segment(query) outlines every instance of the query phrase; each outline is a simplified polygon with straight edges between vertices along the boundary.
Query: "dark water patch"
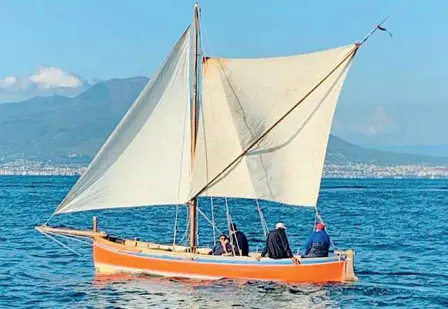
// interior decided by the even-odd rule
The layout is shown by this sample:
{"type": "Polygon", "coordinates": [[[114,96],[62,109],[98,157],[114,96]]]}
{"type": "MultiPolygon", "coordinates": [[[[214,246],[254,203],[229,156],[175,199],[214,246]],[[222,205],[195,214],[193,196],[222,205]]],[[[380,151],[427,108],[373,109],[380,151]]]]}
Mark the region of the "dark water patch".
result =
{"type": "Polygon", "coordinates": [[[324,186],[323,189],[365,189],[370,188],[372,187],[361,185],[336,185],[334,186],[324,186]]]}

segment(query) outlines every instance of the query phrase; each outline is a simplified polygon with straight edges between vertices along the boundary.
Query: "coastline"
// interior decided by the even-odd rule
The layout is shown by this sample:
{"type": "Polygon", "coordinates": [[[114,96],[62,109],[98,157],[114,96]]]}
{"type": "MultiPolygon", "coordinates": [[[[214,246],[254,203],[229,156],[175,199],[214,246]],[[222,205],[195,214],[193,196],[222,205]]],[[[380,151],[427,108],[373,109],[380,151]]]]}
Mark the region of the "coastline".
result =
{"type": "MultiPolygon", "coordinates": [[[[352,163],[345,165],[327,164],[324,169],[323,178],[327,178],[332,179],[336,178],[347,179],[367,179],[365,178],[382,179],[386,178],[393,179],[448,179],[448,166],[430,166],[410,164],[400,165],[380,165],[360,163],[352,163]]],[[[60,165],[6,166],[0,164],[0,176],[71,176],[76,177],[82,175],[85,171],[87,167],[84,165],[78,165],[64,164],[60,165]]]]}

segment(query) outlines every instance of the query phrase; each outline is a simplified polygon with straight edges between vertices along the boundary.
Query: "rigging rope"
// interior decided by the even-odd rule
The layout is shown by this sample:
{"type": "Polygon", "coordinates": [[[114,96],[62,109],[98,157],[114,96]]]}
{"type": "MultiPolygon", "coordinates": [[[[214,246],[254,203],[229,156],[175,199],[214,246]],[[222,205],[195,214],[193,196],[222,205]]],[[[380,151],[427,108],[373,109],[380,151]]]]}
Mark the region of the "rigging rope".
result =
{"type": "Polygon", "coordinates": [[[176,243],[177,229],[178,221],[179,205],[178,203],[176,206],[175,220],[174,225],[174,230],[173,243],[173,247],[176,243]]]}
{"type": "Polygon", "coordinates": [[[213,229],[213,233],[215,236],[215,230],[219,232],[221,234],[223,234],[223,232],[217,227],[216,226],[206,215],[200,208],[197,208],[198,212],[209,222],[213,229]]]}
{"type": "Polygon", "coordinates": [[[265,238],[267,237],[268,233],[268,229],[267,224],[264,218],[263,212],[259,204],[259,203],[258,199],[255,199],[257,207],[257,210],[259,214],[261,223],[262,225],[263,231],[265,238]]]}
{"type": "Polygon", "coordinates": [[[198,17],[200,18],[201,28],[202,29],[200,38],[201,42],[201,50],[204,54],[204,45],[207,45],[203,42],[207,43],[210,54],[214,54],[213,51],[210,38],[208,35],[205,25],[205,24],[202,18],[202,14],[198,17]],[[203,38],[202,33],[204,33],[205,34],[203,38]]]}
{"type": "MultiPolygon", "coordinates": [[[[230,236],[230,226],[231,220],[229,210],[228,204],[228,200],[226,196],[225,198],[226,211],[226,215],[227,223],[229,234],[229,238],[230,236]]],[[[233,255],[235,255],[235,252],[232,246],[233,255]]],[[[223,248],[224,250],[227,248],[223,248]]]]}
{"type": "MultiPolygon", "coordinates": [[[[198,244],[195,246],[199,247],[199,218],[196,214],[196,240],[197,240],[196,244],[198,244]]],[[[199,209],[199,199],[196,199],[196,209],[199,209]]]]}
{"type": "Polygon", "coordinates": [[[65,244],[48,234],[44,232],[41,232],[41,234],[42,234],[49,238],[61,246],[65,248],[73,253],[77,254],[78,256],[83,257],[83,255],[79,253],[65,244]]]}
{"type": "Polygon", "coordinates": [[[189,212],[187,209],[186,213],[186,217],[185,230],[184,234],[179,242],[180,244],[185,240],[184,244],[185,243],[189,242],[188,241],[189,223],[189,212]]]}
{"type": "MultiPolygon", "coordinates": [[[[213,237],[213,241],[214,247],[216,244],[216,238],[215,231],[216,227],[214,217],[214,210],[213,197],[210,197],[211,203],[211,219],[212,229],[213,237]]],[[[221,231],[220,233],[222,234],[221,231]]]]}
{"type": "MultiPolygon", "coordinates": [[[[229,240],[231,240],[232,234],[231,228],[232,220],[229,209],[227,196],[225,199],[226,209],[226,214],[228,227],[229,233],[229,240]]],[[[241,256],[242,254],[241,249],[238,242],[237,237],[234,235],[235,240],[238,250],[239,255],[241,256]]],[[[232,249],[233,255],[236,255],[235,250],[233,244],[230,245],[232,245],[232,249]]]]}
{"type": "MultiPolygon", "coordinates": [[[[178,185],[177,200],[179,201],[180,190],[181,186],[182,174],[182,168],[184,160],[184,151],[182,151],[181,154],[179,172],[179,180],[178,185]]],[[[176,207],[175,221],[174,225],[173,246],[174,246],[176,242],[178,220],[179,204],[177,204],[176,207]]],[[[186,102],[184,112],[184,122],[185,124],[188,120],[189,116],[189,102],[186,102]]],[[[185,142],[186,128],[188,126],[183,125],[182,145],[182,149],[184,149],[185,142]]]]}
{"type": "Polygon", "coordinates": [[[62,233],[56,233],[47,231],[45,233],[53,235],[72,240],[82,243],[83,243],[91,245],[92,244],[91,241],[81,240],[84,239],[90,239],[90,238],[79,236],[70,235],[62,233]]]}
{"type": "Polygon", "coordinates": [[[54,217],[55,213],[54,211],[44,224],[45,225],[47,225],[52,218],[54,217]]]}
{"type": "MultiPolygon", "coordinates": [[[[322,223],[325,227],[325,229],[328,235],[330,235],[328,228],[328,227],[323,220],[318,211],[317,206],[315,206],[315,221],[314,230],[317,223],[317,220],[322,223]]],[[[337,249],[336,245],[333,240],[331,236],[330,238],[330,242],[334,249],[337,249]]]]}

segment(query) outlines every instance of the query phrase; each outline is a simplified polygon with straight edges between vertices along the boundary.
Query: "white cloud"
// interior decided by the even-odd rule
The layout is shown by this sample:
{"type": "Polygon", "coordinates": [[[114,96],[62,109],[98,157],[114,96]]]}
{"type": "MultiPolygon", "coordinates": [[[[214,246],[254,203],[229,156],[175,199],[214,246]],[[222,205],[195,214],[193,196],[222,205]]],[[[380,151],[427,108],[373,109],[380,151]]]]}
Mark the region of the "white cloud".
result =
{"type": "Polygon", "coordinates": [[[74,75],[64,71],[58,68],[50,66],[52,67],[42,67],[35,73],[29,77],[29,81],[37,85],[38,87],[47,89],[50,88],[57,88],[61,87],[68,88],[75,88],[83,86],[82,80],[74,75]]]}
{"type": "Polygon", "coordinates": [[[366,128],[364,129],[364,133],[373,135],[377,134],[381,134],[389,132],[395,128],[395,121],[391,116],[387,114],[383,106],[376,106],[375,110],[373,114],[367,122],[366,128]]]}
{"type": "Polygon", "coordinates": [[[35,96],[49,96],[53,95],[76,96],[90,86],[87,80],[72,73],[67,72],[59,68],[52,66],[43,66],[30,75],[22,77],[16,76],[9,76],[2,79],[0,77],[0,102],[5,102],[22,101],[35,96]]]}
{"type": "Polygon", "coordinates": [[[19,79],[17,77],[13,76],[9,76],[2,79],[0,81],[0,87],[3,88],[9,88],[14,86],[18,84],[19,83],[19,79]]]}
{"type": "Polygon", "coordinates": [[[355,136],[360,139],[364,139],[384,137],[386,135],[396,134],[400,131],[400,127],[397,123],[397,114],[391,106],[379,105],[364,105],[361,104],[353,106],[343,106],[337,111],[335,119],[333,123],[332,133],[338,136],[344,137],[350,140],[355,136]]]}

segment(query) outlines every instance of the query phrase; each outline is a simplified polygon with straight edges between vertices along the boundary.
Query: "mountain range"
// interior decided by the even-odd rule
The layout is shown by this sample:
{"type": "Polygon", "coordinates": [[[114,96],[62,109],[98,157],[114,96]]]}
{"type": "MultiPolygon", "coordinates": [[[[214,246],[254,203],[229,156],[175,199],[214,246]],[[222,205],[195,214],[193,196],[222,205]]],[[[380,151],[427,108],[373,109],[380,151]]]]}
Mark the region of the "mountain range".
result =
{"type": "MultiPolygon", "coordinates": [[[[143,88],[148,80],[145,76],[123,79],[114,79],[98,83],[76,97],[55,96],[45,97],[37,97],[21,102],[0,104],[0,159],[6,160],[19,157],[30,159],[49,160],[53,162],[86,162],[91,159],[143,88]]],[[[354,145],[332,135],[330,139],[327,154],[327,164],[372,163],[379,165],[424,164],[433,165],[448,164],[448,158],[431,156],[413,155],[387,151],[374,150],[354,145]]]]}

